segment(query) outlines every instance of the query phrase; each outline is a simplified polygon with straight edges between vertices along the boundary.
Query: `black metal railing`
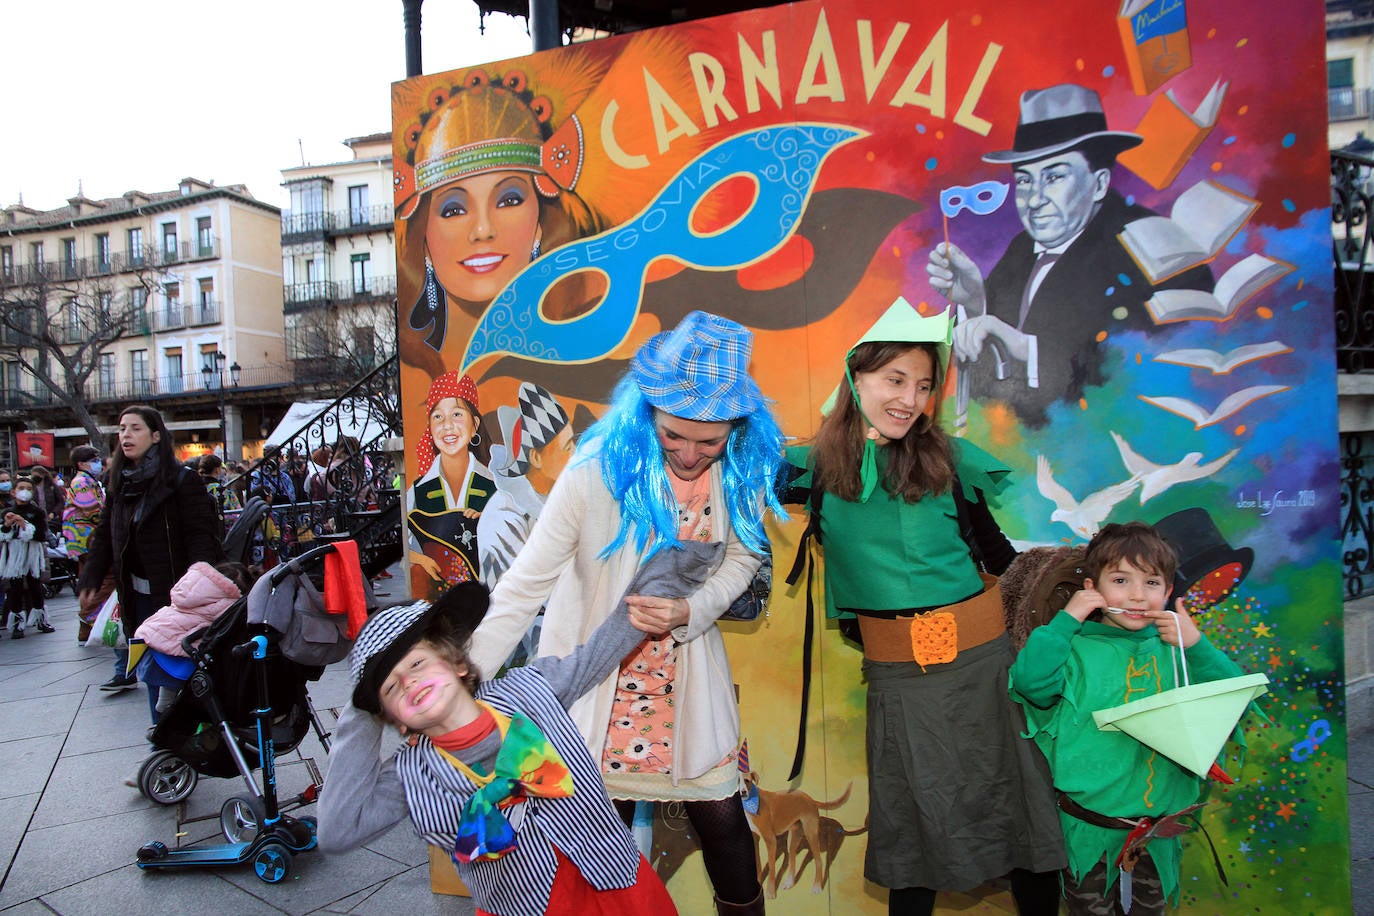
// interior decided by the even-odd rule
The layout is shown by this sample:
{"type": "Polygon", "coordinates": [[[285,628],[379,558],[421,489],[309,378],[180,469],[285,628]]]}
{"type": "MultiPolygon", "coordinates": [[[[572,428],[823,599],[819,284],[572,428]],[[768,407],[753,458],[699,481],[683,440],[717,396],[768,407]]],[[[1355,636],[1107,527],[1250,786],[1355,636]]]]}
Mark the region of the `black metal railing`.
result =
{"type": "Polygon", "coordinates": [[[1371,90],[1367,88],[1341,87],[1328,88],[1328,112],[1330,121],[1357,120],[1369,118],[1371,111],[1371,90]]]}
{"type": "Polygon", "coordinates": [[[1366,445],[1374,445],[1365,433],[1341,433],[1340,439],[1342,476],[1341,481],[1341,508],[1344,591],[1347,600],[1361,597],[1374,587],[1374,509],[1374,454],[1366,450],[1366,445]]]}
{"type": "Polygon", "coordinates": [[[309,238],[320,238],[334,229],[335,215],[331,212],[320,211],[292,212],[287,211],[282,214],[281,221],[282,243],[288,243],[309,238]]]}
{"type": "Polygon", "coordinates": [[[287,312],[334,302],[338,297],[337,284],[331,281],[315,281],[311,282],[288,284],[283,288],[283,299],[287,312]]]}
{"type": "MultiPolygon", "coordinates": [[[[256,494],[269,499],[272,508],[255,538],[260,553],[285,560],[325,541],[349,538],[358,542],[365,569],[378,571],[402,556],[401,493],[392,485],[396,470],[393,458],[386,450],[387,440],[401,435],[399,404],[399,361],[395,355],[341,394],[279,443],[269,447],[248,472],[230,480],[225,486],[244,502],[256,494]]],[[[234,512],[226,512],[226,523],[232,523],[234,512]]]]}
{"type": "Polygon", "coordinates": [[[353,207],[332,213],[329,220],[329,231],[338,234],[367,231],[390,227],[393,223],[393,207],[389,204],[379,204],[374,206],[353,207]]]}
{"type": "MultiPolygon", "coordinates": [[[[1374,370],[1374,265],[1370,259],[1372,238],[1369,227],[1374,188],[1374,158],[1349,151],[1331,151],[1332,222],[1335,326],[1338,370],[1351,375],[1374,370]]],[[[1374,434],[1355,431],[1341,433],[1341,514],[1344,591],[1347,599],[1357,598],[1374,589],[1374,451],[1374,434]]]]}
{"type": "Polygon", "coordinates": [[[1368,233],[1374,187],[1374,159],[1346,151],[1331,151],[1331,162],[1335,323],[1338,367],[1345,372],[1355,373],[1374,368],[1374,266],[1371,262],[1370,250],[1374,237],[1368,233]]]}

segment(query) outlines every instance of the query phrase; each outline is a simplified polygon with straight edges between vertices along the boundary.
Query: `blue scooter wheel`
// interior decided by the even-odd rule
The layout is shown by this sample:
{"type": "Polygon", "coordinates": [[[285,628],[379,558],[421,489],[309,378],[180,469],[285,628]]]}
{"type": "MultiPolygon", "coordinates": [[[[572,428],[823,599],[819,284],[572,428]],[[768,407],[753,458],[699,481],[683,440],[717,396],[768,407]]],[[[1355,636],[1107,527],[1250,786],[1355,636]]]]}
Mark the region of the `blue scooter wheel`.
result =
{"type": "Polygon", "coordinates": [[[148,862],[157,861],[166,858],[168,854],[168,847],[163,843],[159,841],[152,841],[139,848],[137,856],[139,862],[148,862]]]}
{"type": "Polygon", "coordinates": [[[288,849],[282,844],[275,842],[271,842],[264,845],[253,857],[253,862],[255,873],[263,882],[271,884],[278,883],[284,879],[289,872],[291,858],[288,849]]]}

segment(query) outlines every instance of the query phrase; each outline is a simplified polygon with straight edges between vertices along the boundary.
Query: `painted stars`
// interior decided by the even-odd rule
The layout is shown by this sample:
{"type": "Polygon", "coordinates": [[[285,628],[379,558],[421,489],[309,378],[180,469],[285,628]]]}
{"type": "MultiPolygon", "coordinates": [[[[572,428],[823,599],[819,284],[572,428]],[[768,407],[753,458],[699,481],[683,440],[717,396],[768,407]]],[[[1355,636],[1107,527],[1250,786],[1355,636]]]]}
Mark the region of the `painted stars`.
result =
{"type": "Polygon", "coordinates": [[[1267,638],[1272,636],[1272,632],[1269,626],[1265,623],[1262,622],[1250,628],[1257,638],[1267,638]]]}
{"type": "Polygon", "coordinates": [[[1284,818],[1286,824],[1292,817],[1296,814],[1296,810],[1294,804],[1289,802],[1285,802],[1281,804],[1276,812],[1275,816],[1284,818]]]}

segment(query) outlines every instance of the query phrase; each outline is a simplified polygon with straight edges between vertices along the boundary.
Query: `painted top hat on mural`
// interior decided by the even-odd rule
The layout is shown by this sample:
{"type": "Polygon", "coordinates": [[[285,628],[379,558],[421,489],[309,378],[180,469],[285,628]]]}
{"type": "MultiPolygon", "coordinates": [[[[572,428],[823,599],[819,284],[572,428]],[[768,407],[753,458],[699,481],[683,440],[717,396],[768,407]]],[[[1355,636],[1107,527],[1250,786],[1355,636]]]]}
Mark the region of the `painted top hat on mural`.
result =
{"type": "Polygon", "coordinates": [[[1210,609],[1234,591],[1250,571],[1255,552],[1249,547],[1231,548],[1205,508],[1191,507],[1168,515],[1156,522],[1153,527],[1174,549],[1179,558],[1172,593],[1175,598],[1183,598],[1190,611],[1195,613],[1210,609]]]}
{"type": "Polygon", "coordinates": [[[1061,84],[1024,92],[1020,100],[1020,112],[1012,149],[990,152],[982,157],[985,162],[1015,164],[1035,161],[1066,151],[1088,148],[1115,156],[1142,143],[1144,138],[1135,133],[1109,130],[1099,94],[1085,87],[1074,84],[1061,84]]]}

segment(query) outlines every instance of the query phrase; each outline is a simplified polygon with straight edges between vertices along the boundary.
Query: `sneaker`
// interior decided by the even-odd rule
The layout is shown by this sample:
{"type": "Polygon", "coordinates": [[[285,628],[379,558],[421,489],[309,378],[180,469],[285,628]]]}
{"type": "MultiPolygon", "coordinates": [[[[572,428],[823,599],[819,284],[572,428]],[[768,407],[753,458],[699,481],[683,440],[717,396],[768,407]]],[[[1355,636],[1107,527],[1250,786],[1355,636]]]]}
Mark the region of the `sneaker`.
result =
{"type": "Polygon", "coordinates": [[[121,692],[127,690],[134,689],[138,682],[137,677],[130,675],[122,677],[117,676],[113,678],[99,687],[100,691],[113,692],[121,692]]]}
{"type": "Polygon", "coordinates": [[[51,633],[56,632],[56,628],[47,623],[41,622],[36,626],[40,633],[51,633]]]}

